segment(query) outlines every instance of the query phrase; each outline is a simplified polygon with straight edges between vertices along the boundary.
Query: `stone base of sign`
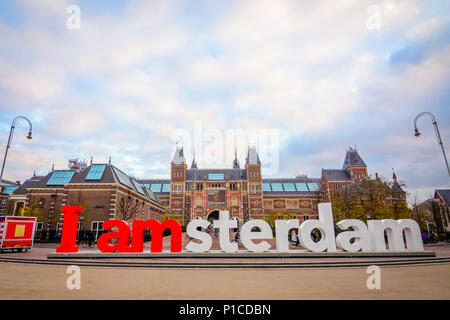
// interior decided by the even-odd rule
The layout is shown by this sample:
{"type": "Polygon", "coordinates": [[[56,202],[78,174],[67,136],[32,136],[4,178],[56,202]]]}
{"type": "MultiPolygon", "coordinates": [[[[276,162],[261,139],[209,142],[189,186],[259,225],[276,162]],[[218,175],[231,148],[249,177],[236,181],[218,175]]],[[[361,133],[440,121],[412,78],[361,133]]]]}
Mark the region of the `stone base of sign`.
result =
{"type": "Polygon", "coordinates": [[[215,258],[219,259],[226,258],[361,258],[384,257],[434,257],[437,255],[432,251],[422,251],[418,252],[412,251],[400,251],[396,252],[392,251],[382,252],[346,252],[342,251],[332,252],[314,252],[303,250],[294,250],[287,252],[269,251],[258,253],[245,250],[240,250],[237,252],[228,253],[219,250],[197,253],[186,251],[173,253],[169,251],[165,251],[158,253],[145,252],[139,253],[102,253],[98,251],[80,251],[76,253],[48,253],[47,259],[71,259],[78,258],[94,259],[123,258],[130,259],[143,258],[147,259],[156,258],[215,258]]]}

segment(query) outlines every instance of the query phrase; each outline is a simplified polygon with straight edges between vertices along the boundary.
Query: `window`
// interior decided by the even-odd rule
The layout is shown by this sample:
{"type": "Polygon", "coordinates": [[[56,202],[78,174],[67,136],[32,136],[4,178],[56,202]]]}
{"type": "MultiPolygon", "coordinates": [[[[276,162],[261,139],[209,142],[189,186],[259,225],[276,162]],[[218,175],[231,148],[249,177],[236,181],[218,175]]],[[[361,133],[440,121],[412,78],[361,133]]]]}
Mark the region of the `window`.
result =
{"type": "Polygon", "coordinates": [[[91,231],[103,230],[103,229],[102,225],[103,221],[93,221],[91,225],[91,231]]]}
{"type": "Polygon", "coordinates": [[[153,192],[160,192],[161,190],[162,185],[160,184],[151,184],[150,189],[153,192]]]}
{"type": "Polygon", "coordinates": [[[50,177],[47,183],[47,185],[63,185],[70,182],[75,172],[76,171],[64,170],[57,170],[59,171],[54,171],[50,177]]]}
{"type": "Polygon", "coordinates": [[[280,192],[284,191],[282,187],[282,183],[272,183],[271,186],[272,187],[272,191],[276,191],[278,192],[282,191],[280,192]]]}
{"type": "Polygon", "coordinates": [[[18,189],[18,186],[4,186],[2,191],[3,192],[1,193],[6,195],[12,193],[17,189],[18,189]]]}
{"type": "Polygon", "coordinates": [[[43,222],[37,222],[36,225],[36,229],[37,231],[41,231],[43,228],[43,222]]]}
{"type": "Polygon", "coordinates": [[[177,184],[173,185],[173,190],[174,194],[181,194],[182,192],[182,185],[180,184],[177,184]]]}
{"type": "Polygon", "coordinates": [[[263,183],[262,188],[263,188],[263,192],[270,192],[271,190],[270,183],[263,183]]]}
{"type": "Polygon", "coordinates": [[[163,184],[162,189],[161,193],[162,192],[170,192],[170,184],[163,184]]]}
{"type": "Polygon", "coordinates": [[[106,165],[104,164],[96,164],[92,165],[86,177],[86,180],[99,180],[102,178],[106,165]]]}
{"type": "Polygon", "coordinates": [[[212,173],[208,174],[208,180],[224,180],[224,174],[218,173],[212,173]]]}
{"type": "Polygon", "coordinates": [[[94,232],[95,234],[95,239],[97,239],[99,235],[99,232],[103,231],[103,227],[102,225],[103,221],[93,221],[91,225],[91,232],[94,232]]]}
{"type": "Polygon", "coordinates": [[[129,187],[130,189],[134,189],[134,188],[129,177],[124,173],[118,169],[114,167],[113,168],[113,169],[116,175],[119,180],[120,183],[124,184],[124,185],[129,187]]]}
{"type": "Polygon", "coordinates": [[[254,194],[258,194],[260,190],[259,184],[252,184],[251,187],[251,193],[254,194]]]}
{"type": "Polygon", "coordinates": [[[284,189],[286,191],[296,191],[294,184],[295,183],[283,183],[284,189]]]}
{"type": "Polygon", "coordinates": [[[196,190],[199,191],[203,191],[203,184],[197,184],[196,186],[196,190]]]}
{"type": "Polygon", "coordinates": [[[310,191],[318,191],[319,189],[319,187],[317,183],[308,183],[308,187],[310,191]]]}
{"type": "Polygon", "coordinates": [[[236,191],[237,189],[237,185],[235,183],[231,183],[233,184],[230,184],[230,190],[232,191],[236,191]]]}
{"type": "Polygon", "coordinates": [[[7,202],[7,199],[2,199],[0,203],[0,207],[5,207],[7,202]]]}
{"type": "Polygon", "coordinates": [[[297,191],[308,191],[306,184],[307,183],[295,183],[295,184],[297,191]]]}

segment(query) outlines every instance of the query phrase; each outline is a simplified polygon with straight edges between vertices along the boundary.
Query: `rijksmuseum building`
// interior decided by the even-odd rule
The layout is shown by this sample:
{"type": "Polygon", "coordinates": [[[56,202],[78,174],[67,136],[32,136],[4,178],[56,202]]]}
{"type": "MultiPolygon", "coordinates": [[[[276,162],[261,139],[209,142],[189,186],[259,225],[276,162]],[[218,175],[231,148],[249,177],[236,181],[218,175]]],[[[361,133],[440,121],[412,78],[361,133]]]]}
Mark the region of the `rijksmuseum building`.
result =
{"type": "Polygon", "coordinates": [[[346,184],[350,184],[357,179],[368,175],[366,165],[355,149],[351,148],[347,150],[342,169],[323,169],[321,178],[310,178],[306,176],[298,176],[294,178],[277,178],[265,179],[261,172],[261,163],[255,147],[249,147],[244,167],[242,169],[236,156],[229,169],[208,169],[198,168],[194,158],[189,168],[184,157],[183,148],[177,147],[171,164],[170,179],[151,179],[139,180],[143,185],[157,195],[164,205],[170,217],[179,221],[184,226],[192,219],[201,218],[211,220],[218,219],[219,210],[228,210],[231,217],[243,222],[253,219],[267,218],[272,216],[278,219],[297,219],[301,221],[318,218],[317,203],[328,201],[346,184]]]}
{"type": "MultiPolygon", "coordinates": [[[[219,210],[228,210],[231,217],[242,223],[249,220],[273,217],[277,219],[298,219],[302,221],[318,218],[317,203],[329,201],[343,186],[368,175],[366,165],[355,149],[349,148],[346,153],[342,169],[323,169],[320,178],[310,178],[306,176],[298,176],[294,178],[277,178],[265,179],[261,172],[261,163],[255,147],[249,147],[244,166],[241,166],[236,156],[229,169],[209,169],[199,168],[194,158],[189,168],[184,155],[182,147],[177,147],[171,163],[170,179],[136,179],[128,175],[110,163],[100,164],[70,161],[68,170],[53,170],[43,177],[35,175],[21,184],[10,183],[2,186],[0,201],[0,215],[21,215],[30,211],[40,216],[38,228],[47,228],[42,224],[52,224],[48,228],[61,229],[63,217],[61,211],[62,205],[82,205],[84,212],[82,229],[98,232],[101,227],[101,223],[110,219],[132,220],[137,219],[177,219],[184,227],[192,220],[198,218],[212,220],[218,218],[219,210]]],[[[397,183],[403,199],[405,194],[397,183]]]]}

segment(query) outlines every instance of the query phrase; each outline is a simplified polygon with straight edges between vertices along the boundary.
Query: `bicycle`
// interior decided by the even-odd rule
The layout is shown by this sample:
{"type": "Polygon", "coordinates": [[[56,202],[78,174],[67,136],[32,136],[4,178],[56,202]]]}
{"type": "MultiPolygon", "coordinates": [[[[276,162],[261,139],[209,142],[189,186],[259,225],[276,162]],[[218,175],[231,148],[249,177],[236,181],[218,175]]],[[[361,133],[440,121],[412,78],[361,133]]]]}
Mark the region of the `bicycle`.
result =
{"type": "Polygon", "coordinates": [[[96,245],[96,241],[85,241],[87,240],[81,242],[81,247],[84,248],[94,248],[96,245]]]}

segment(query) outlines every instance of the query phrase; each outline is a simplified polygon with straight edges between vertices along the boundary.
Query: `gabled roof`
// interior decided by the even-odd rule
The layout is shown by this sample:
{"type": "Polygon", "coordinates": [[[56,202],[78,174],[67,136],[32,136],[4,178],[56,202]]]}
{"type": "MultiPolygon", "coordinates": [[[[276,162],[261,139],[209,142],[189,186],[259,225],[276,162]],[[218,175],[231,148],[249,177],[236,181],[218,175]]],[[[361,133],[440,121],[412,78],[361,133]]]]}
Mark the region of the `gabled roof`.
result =
{"type": "Polygon", "coordinates": [[[323,169],[323,174],[324,174],[327,181],[332,182],[344,182],[351,181],[351,177],[347,171],[348,170],[342,169],[323,169]]]}
{"type": "Polygon", "coordinates": [[[18,183],[3,179],[0,182],[0,186],[17,186],[18,184],[18,183]]]}
{"type": "Polygon", "coordinates": [[[437,189],[439,190],[435,190],[435,194],[436,194],[443,200],[446,205],[450,205],[450,189],[437,189]]]}
{"type": "MultiPolygon", "coordinates": [[[[148,190],[142,186],[140,182],[126,174],[116,167],[110,164],[92,164],[88,167],[80,172],[75,172],[73,176],[68,184],[119,184],[156,202],[162,204],[156,195],[154,195],[152,191],[148,190]],[[93,165],[94,166],[100,166],[104,166],[103,173],[94,179],[86,179],[93,165]]],[[[60,170],[56,170],[44,176],[34,176],[23,183],[13,194],[26,194],[26,188],[64,188],[64,185],[49,185],[47,184],[53,173],[60,170]]],[[[63,170],[67,172],[71,170],[63,170]]]]}
{"type": "Polygon", "coordinates": [[[26,194],[26,189],[29,188],[34,187],[40,183],[42,181],[40,180],[46,179],[48,180],[50,173],[46,176],[34,176],[24,182],[18,189],[13,192],[13,194],[26,194]]]}
{"type": "Polygon", "coordinates": [[[356,150],[357,149],[350,148],[346,151],[346,155],[343,166],[343,169],[347,169],[348,167],[355,166],[366,166],[366,165],[356,150]]]}

